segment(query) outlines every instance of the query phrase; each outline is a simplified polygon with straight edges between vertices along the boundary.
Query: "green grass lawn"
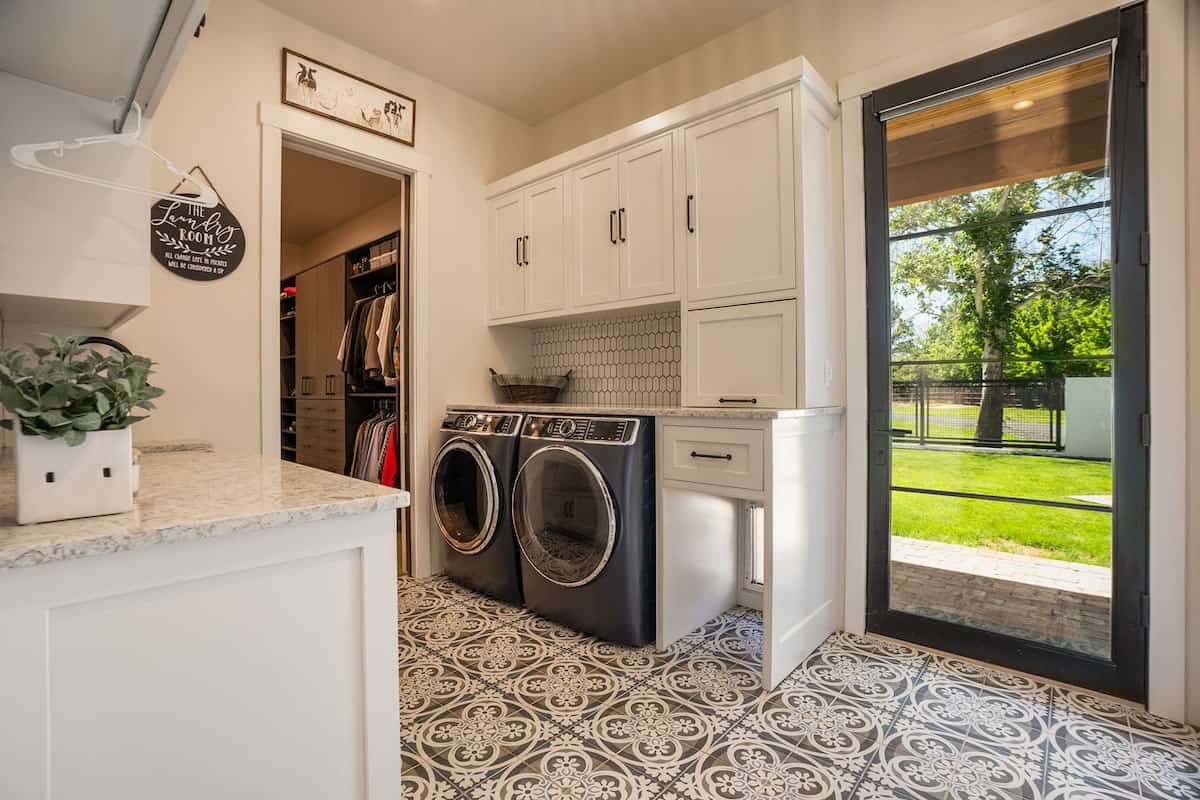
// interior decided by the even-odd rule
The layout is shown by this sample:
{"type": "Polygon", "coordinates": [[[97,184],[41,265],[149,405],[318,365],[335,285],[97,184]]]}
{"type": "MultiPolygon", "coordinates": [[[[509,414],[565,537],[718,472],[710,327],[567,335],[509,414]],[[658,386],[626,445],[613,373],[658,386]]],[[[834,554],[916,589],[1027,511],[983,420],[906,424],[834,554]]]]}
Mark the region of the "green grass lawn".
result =
{"type": "MultiPolygon", "coordinates": [[[[1111,566],[1111,514],[983,500],[962,499],[892,492],[892,534],[1102,566],[1111,566]]],[[[1111,463],[1051,457],[969,452],[950,452],[896,448],[893,452],[892,485],[1073,502],[1069,495],[1102,495],[1111,493],[1111,463]]]]}

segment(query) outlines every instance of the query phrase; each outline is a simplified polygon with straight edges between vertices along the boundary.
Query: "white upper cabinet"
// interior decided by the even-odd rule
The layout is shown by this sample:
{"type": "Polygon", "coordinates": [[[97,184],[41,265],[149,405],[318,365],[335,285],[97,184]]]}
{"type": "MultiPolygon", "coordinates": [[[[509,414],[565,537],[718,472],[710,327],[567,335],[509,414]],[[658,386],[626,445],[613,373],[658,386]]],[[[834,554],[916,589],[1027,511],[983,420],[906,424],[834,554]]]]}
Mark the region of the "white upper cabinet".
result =
{"type": "Polygon", "coordinates": [[[685,316],[686,358],[683,371],[684,405],[691,406],[737,408],[793,408],[797,402],[797,304],[795,299],[688,311],[685,316]]]}
{"type": "Polygon", "coordinates": [[[573,232],[571,306],[579,308],[671,294],[676,292],[674,246],[672,135],[668,134],[572,170],[573,232]]]}
{"type": "Polygon", "coordinates": [[[617,231],[618,200],[618,157],[612,156],[575,169],[571,176],[574,229],[571,266],[572,276],[571,287],[572,305],[581,307],[613,302],[620,299],[620,249],[617,231]]]}
{"type": "Polygon", "coordinates": [[[525,313],[557,311],[565,307],[565,273],[567,261],[566,201],[565,176],[559,175],[528,188],[525,195],[525,234],[522,247],[523,267],[525,274],[526,300],[525,313]]]}
{"type": "Polygon", "coordinates": [[[489,234],[490,238],[489,271],[490,317],[501,318],[516,316],[525,313],[525,275],[521,258],[524,232],[524,191],[519,190],[491,201],[489,209],[489,234]]]}
{"type": "Polygon", "coordinates": [[[792,97],[790,91],[690,125],[685,131],[687,258],[687,299],[692,302],[796,289],[796,212],[793,142],[792,97]]]}
{"type": "Polygon", "coordinates": [[[671,294],[675,291],[672,136],[668,134],[619,153],[619,205],[617,219],[617,238],[620,244],[620,295],[623,300],[671,294]]]}
{"type": "MultiPolygon", "coordinates": [[[[704,309],[793,300],[795,344],[801,363],[793,391],[746,382],[767,403],[834,400],[840,383],[829,372],[840,357],[841,291],[836,223],[841,188],[833,156],[838,133],[836,95],[804,59],[800,57],[548,159],[489,185],[492,221],[490,320],[493,325],[533,325],[548,320],[678,304],[683,315],[684,351],[690,347],[687,314],[704,309]]],[[[725,356],[717,351],[697,355],[693,367],[706,370],[705,385],[716,377],[725,356]]],[[[691,402],[719,402],[721,395],[696,386],[691,402]]],[[[683,364],[683,381],[699,379],[683,364]]]]}
{"type": "Polygon", "coordinates": [[[489,296],[489,316],[494,320],[534,313],[561,311],[565,300],[565,266],[567,262],[565,179],[560,175],[529,187],[494,199],[489,206],[489,296]]]}

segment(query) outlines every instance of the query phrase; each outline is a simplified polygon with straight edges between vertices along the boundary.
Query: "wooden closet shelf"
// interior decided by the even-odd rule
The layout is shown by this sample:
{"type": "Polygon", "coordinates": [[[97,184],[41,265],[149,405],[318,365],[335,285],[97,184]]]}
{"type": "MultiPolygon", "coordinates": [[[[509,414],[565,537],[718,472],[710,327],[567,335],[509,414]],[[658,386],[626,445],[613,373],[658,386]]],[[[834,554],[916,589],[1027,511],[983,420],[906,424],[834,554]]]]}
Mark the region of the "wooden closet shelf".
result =
{"type": "Polygon", "coordinates": [[[372,268],[365,271],[350,275],[350,280],[355,280],[384,273],[390,271],[394,271],[396,267],[396,261],[387,265],[372,268]]]}

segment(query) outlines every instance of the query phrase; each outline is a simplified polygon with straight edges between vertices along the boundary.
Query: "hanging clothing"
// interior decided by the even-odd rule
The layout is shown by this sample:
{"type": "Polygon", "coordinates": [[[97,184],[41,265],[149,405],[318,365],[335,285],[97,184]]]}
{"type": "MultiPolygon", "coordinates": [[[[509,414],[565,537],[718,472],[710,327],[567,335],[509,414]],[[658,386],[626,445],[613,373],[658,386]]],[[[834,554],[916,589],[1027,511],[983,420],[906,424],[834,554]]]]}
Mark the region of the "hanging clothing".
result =
{"type": "Polygon", "coordinates": [[[386,486],[397,487],[398,457],[397,459],[396,444],[397,427],[394,423],[390,428],[386,443],[380,482],[386,486]]]}
{"type": "MultiPolygon", "coordinates": [[[[390,453],[394,462],[396,420],[391,411],[381,411],[361,423],[356,433],[353,457],[350,472],[351,477],[378,483],[385,483],[385,465],[390,453]]],[[[394,466],[392,479],[394,482],[394,466]]]]}

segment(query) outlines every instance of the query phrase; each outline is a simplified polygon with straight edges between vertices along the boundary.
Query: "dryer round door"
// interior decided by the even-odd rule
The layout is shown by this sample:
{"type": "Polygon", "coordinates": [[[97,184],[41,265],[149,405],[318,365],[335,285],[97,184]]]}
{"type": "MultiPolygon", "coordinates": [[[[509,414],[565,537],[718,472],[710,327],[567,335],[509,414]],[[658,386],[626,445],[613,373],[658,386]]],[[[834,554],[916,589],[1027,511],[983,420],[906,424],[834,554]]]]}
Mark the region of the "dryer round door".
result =
{"type": "Polygon", "coordinates": [[[513,490],[513,520],[519,546],[528,563],[546,579],[561,586],[574,587],[589,583],[601,573],[612,554],[617,536],[617,511],[605,479],[592,461],[583,453],[571,447],[552,445],[535,451],[521,467],[513,490]]]}
{"type": "Polygon", "coordinates": [[[447,441],[438,452],[432,471],[432,495],[435,520],[444,539],[454,550],[466,554],[476,553],[486,548],[493,538],[498,524],[500,495],[495,469],[489,456],[477,443],[460,437],[447,441]]]}

